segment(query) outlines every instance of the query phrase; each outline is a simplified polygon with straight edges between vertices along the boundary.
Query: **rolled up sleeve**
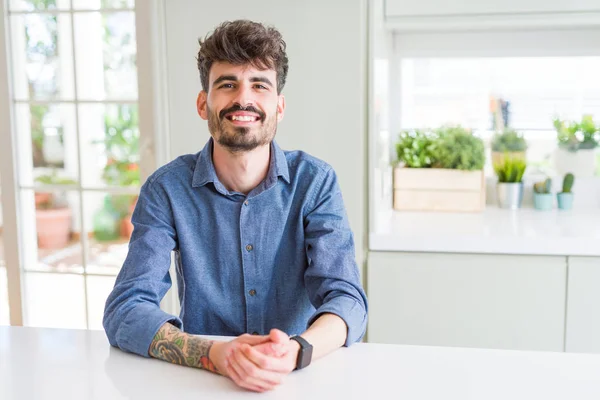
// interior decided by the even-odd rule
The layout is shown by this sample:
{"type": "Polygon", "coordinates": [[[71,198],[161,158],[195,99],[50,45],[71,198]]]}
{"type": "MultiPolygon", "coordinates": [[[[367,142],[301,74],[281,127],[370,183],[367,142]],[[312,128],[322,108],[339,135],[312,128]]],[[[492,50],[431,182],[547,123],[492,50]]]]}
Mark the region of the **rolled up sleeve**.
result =
{"type": "Polygon", "coordinates": [[[169,272],[171,261],[171,252],[176,248],[177,240],[170,204],[164,190],[160,186],[151,184],[149,179],[142,187],[132,219],[134,230],[132,234],[126,259],[116,280],[115,285],[106,302],[103,323],[110,344],[126,351],[149,357],[148,350],[156,333],[164,323],[169,322],[182,329],[182,323],[180,319],[160,309],[160,302],[172,284],[169,272]]]}
{"type": "Polygon", "coordinates": [[[353,234],[349,226],[340,188],[334,171],[330,168],[321,174],[321,183],[316,186],[312,195],[310,212],[305,216],[305,246],[308,259],[308,267],[304,276],[309,298],[316,310],[307,323],[309,327],[323,313],[332,313],[343,319],[347,326],[347,335],[345,346],[349,346],[363,337],[366,330],[368,304],[366,296],[361,284],[359,272],[356,261],[353,234]]]}

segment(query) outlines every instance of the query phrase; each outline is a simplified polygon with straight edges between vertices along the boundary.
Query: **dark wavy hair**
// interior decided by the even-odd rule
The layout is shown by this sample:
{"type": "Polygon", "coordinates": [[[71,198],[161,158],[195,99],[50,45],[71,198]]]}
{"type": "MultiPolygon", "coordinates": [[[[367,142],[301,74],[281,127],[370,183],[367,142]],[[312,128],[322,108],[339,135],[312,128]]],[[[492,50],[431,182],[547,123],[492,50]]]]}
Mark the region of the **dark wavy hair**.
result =
{"type": "Polygon", "coordinates": [[[218,26],[214,31],[203,40],[198,39],[200,47],[197,57],[197,65],[203,90],[208,91],[209,84],[208,79],[210,68],[214,62],[225,62],[235,65],[241,65],[250,64],[259,70],[274,69],[277,75],[277,93],[281,93],[286,81],[288,70],[288,59],[286,53],[286,44],[278,30],[272,27],[248,20],[238,20],[234,21],[227,21],[218,26]]]}

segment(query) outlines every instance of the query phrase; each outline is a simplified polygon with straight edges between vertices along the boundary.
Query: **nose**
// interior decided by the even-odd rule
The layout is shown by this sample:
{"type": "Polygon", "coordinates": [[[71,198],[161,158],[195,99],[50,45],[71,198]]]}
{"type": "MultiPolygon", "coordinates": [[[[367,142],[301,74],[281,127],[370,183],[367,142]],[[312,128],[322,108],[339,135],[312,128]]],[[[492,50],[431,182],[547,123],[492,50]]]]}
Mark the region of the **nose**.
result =
{"type": "Polygon", "coordinates": [[[238,88],[233,99],[233,102],[238,104],[244,107],[255,104],[252,91],[250,86],[245,84],[241,84],[238,88]]]}

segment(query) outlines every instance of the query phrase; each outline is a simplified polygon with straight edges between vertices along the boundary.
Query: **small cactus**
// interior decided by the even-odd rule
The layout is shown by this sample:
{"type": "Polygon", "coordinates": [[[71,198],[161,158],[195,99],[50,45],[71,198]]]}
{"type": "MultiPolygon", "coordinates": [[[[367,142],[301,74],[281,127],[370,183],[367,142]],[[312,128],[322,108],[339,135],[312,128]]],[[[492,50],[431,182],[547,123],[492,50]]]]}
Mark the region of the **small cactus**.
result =
{"type": "Polygon", "coordinates": [[[564,177],[563,182],[563,186],[562,193],[570,193],[572,189],[574,182],[574,175],[571,173],[567,173],[564,177]]]}
{"type": "Polygon", "coordinates": [[[540,194],[547,194],[551,193],[551,187],[552,181],[549,177],[544,181],[535,183],[534,186],[534,192],[540,194]]]}

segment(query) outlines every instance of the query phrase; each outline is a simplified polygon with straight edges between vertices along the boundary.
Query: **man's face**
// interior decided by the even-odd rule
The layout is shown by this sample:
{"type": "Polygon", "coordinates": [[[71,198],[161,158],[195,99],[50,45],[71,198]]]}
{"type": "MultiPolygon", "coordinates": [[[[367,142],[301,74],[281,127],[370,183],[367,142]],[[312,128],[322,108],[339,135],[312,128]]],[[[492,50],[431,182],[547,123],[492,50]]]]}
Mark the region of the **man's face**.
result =
{"type": "Polygon", "coordinates": [[[243,152],[252,150],[259,146],[265,145],[271,142],[275,135],[278,123],[283,117],[285,102],[283,95],[277,95],[276,71],[272,70],[259,70],[250,65],[237,66],[226,63],[217,62],[212,65],[209,74],[209,84],[208,93],[201,91],[198,97],[197,106],[199,115],[208,122],[209,130],[215,141],[227,149],[234,152],[243,152]]]}

